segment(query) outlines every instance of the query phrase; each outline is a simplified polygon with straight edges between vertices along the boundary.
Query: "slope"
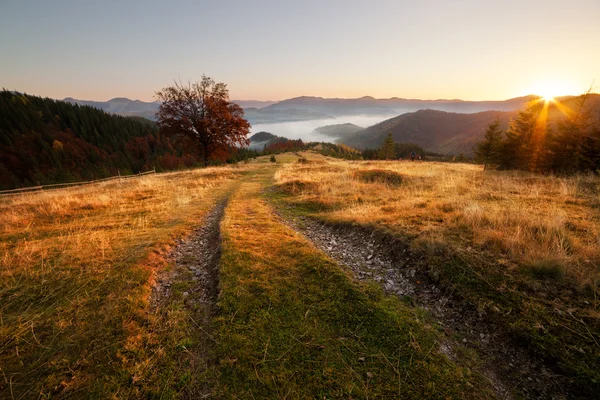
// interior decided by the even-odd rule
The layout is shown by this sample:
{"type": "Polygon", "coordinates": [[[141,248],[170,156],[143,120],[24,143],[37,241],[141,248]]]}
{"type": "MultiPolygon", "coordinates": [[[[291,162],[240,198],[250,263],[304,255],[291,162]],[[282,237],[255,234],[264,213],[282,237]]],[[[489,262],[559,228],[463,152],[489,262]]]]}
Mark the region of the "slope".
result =
{"type": "Polygon", "coordinates": [[[482,136],[485,129],[495,118],[500,118],[503,127],[506,128],[511,117],[517,114],[513,112],[507,112],[489,111],[472,114],[462,114],[431,110],[422,110],[401,115],[382,122],[340,140],[344,144],[359,148],[375,148],[379,146],[390,131],[395,142],[415,143],[427,150],[442,153],[451,153],[470,152],[475,142],[482,136]]]}

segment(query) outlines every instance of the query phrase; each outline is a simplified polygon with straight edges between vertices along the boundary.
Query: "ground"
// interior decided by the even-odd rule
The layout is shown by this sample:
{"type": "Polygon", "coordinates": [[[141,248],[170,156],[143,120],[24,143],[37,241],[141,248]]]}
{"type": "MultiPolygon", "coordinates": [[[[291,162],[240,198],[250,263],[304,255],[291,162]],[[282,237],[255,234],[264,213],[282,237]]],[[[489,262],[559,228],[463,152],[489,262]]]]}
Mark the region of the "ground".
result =
{"type": "Polygon", "coordinates": [[[275,164],[266,157],[232,166],[162,174],[130,181],[0,198],[0,372],[0,398],[182,398],[596,398],[600,392],[600,332],[597,295],[600,260],[600,180],[592,175],[565,178],[485,171],[476,165],[409,162],[366,162],[337,160],[310,153],[277,155],[275,164]]]}

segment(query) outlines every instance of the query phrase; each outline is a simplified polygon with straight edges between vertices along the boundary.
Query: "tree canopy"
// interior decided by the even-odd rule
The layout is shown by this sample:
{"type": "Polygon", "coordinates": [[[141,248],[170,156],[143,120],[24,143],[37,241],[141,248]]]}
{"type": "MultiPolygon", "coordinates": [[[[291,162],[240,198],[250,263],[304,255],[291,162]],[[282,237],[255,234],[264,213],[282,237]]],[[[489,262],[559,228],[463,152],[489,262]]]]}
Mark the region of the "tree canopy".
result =
{"type": "Polygon", "coordinates": [[[185,85],[181,83],[176,83],[157,92],[156,97],[161,103],[157,116],[160,132],[180,143],[186,148],[195,148],[206,166],[212,157],[225,153],[233,146],[245,147],[249,145],[248,137],[250,125],[244,117],[243,109],[236,104],[229,101],[228,89],[224,83],[218,83],[203,74],[200,82],[185,85]]]}

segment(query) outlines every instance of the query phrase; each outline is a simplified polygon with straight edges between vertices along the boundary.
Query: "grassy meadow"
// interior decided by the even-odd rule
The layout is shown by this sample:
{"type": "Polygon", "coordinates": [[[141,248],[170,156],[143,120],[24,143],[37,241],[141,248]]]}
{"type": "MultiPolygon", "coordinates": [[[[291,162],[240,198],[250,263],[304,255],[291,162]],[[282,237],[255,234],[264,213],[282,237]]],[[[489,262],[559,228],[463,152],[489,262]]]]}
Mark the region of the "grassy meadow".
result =
{"type": "Polygon", "coordinates": [[[324,158],[318,155],[306,153],[307,162],[284,165],[275,175],[276,184],[286,193],[285,200],[303,213],[332,224],[359,225],[387,232],[410,243],[412,251],[421,257],[421,267],[427,269],[431,277],[499,324],[511,335],[560,368],[581,394],[600,393],[600,317],[598,292],[600,281],[600,178],[592,175],[565,177],[542,176],[516,172],[483,171],[478,165],[428,162],[369,161],[351,162],[324,158]]]}
{"type": "Polygon", "coordinates": [[[221,261],[221,291],[218,304],[220,312],[215,324],[216,355],[221,364],[215,367],[216,398],[361,398],[415,398],[489,398],[493,396],[488,382],[470,368],[458,366],[439,352],[438,333],[427,323],[422,311],[403,304],[397,299],[385,295],[377,285],[360,285],[306,239],[281,222],[264,196],[264,190],[271,177],[259,177],[243,183],[231,199],[222,223],[223,239],[223,253],[221,261]]]}
{"type": "Polygon", "coordinates": [[[163,257],[175,238],[184,235],[201,222],[203,216],[245,171],[246,167],[224,167],[156,175],[116,182],[6,197],[0,199],[0,398],[56,398],[64,396],[107,398],[108,393],[117,398],[130,398],[153,392],[160,393],[179,367],[175,355],[164,356],[183,338],[188,321],[178,321],[173,312],[169,321],[161,321],[148,311],[154,269],[167,266],[163,257]]]}
{"type": "Polygon", "coordinates": [[[600,263],[600,178],[592,176],[557,177],[508,172],[483,171],[478,165],[426,162],[344,161],[310,153],[277,155],[275,164],[267,156],[236,165],[154,175],[137,179],[0,198],[0,398],[115,398],[186,398],[198,385],[211,388],[212,398],[494,398],[490,383],[477,372],[477,355],[455,362],[440,352],[443,335],[426,311],[384,293],[375,282],[361,283],[281,220],[280,212],[313,218],[335,225],[359,226],[388,233],[408,243],[419,264],[438,285],[451,289],[462,302],[475,307],[506,332],[554,364],[572,381],[573,396],[592,397],[600,391],[599,267],[600,263]],[[183,293],[192,282],[174,284],[171,301],[154,307],[150,300],[156,272],[173,267],[167,256],[169,249],[198,226],[216,202],[230,196],[221,225],[222,249],[216,317],[209,328],[212,345],[209,366],[199,373],[190,358],[201,343],[198,327],[187,310],[183,293]]]}

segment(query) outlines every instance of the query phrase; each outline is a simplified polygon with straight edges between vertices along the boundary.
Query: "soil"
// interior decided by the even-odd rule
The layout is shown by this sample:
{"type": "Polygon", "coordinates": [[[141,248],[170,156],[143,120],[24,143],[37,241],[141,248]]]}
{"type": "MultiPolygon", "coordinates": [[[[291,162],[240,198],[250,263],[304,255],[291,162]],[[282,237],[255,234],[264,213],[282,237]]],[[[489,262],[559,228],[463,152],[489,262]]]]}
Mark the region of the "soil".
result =
{"type": "MultiPolygon", "coordinates": [[[[217,204],[207,215],[202,225],[185,238],[177,240],[176,244],[167,257],[169,262],[173,267],[168,270],[162,271],[159,275],[151,297],[153,309],[157,312],[167,309],[168,302],[172,301],[173,287],[180,283],[184,283],[187,288],[183,293],[185,306],[188,310],[194,326],[198,328],[200,341],[194,352],[188,352],[194,370],[198,373],[205,371],[212,361],[209,355],[214,342],[210,328],[211,321],[216,311],[216,302],[218,294],[219,274],[218,267],[221,254],[221,245],[220,224],[227,202],[226,198],[217,204]]],[[[210,397],[211,389],[199,381],[197,385],[190,385],[183,397],[192,399],[210,397]]]]}
{"type": "Polygon", "coordinates": [[[303,235],[337,262],[350,271],[355,278],[362,281],[371,280],[379,283],[387,294],[399,296],[428,311],[445,334],[439,350],[450,358],[460,363],[464,354],[475,351],[480,364],[475,369],[491,382],[498,398],[507,399],[517,398],[536,399],[566,399],[565,378],[553,372],[553,368],[515,342],[474,307],[455,296],[452,290],[439,287],[431,278],[418,257],[412,254],[407,244],[392,236],[376,230],[347,225],[331,225],[309,218],[302,217],[298,220],[283,219],[285,223],[303,235]]]}

